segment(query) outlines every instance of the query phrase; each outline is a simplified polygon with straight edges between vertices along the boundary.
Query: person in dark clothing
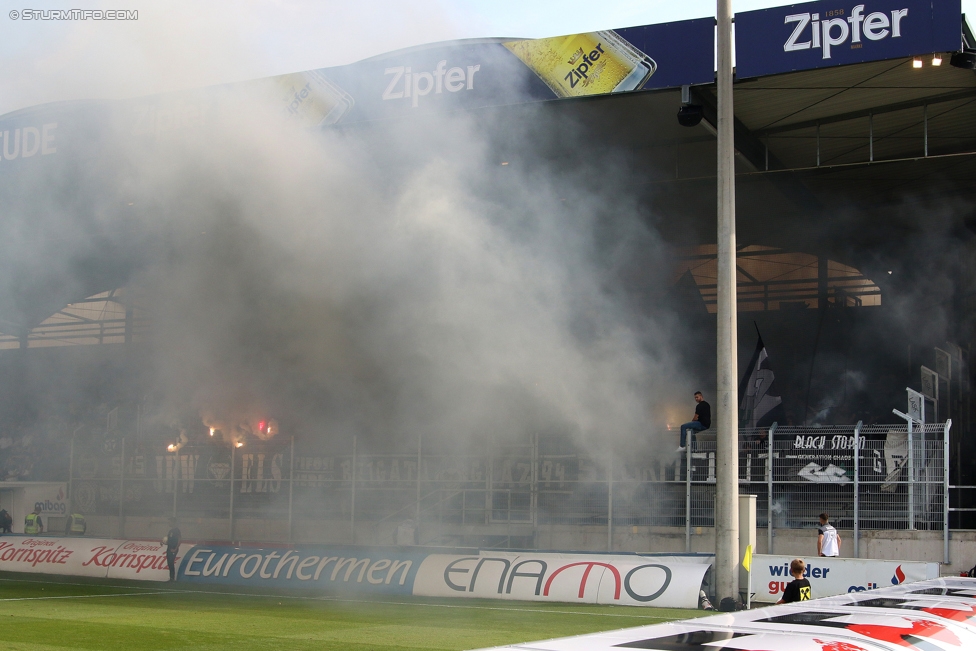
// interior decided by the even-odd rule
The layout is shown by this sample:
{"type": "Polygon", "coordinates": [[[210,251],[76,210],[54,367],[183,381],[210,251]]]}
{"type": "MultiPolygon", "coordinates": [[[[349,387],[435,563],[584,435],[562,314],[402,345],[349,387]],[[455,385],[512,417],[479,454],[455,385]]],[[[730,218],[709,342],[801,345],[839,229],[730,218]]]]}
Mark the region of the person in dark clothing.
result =
{"type": "Polygon", "coordinates": [[[0,533],[11,533],[12,529],[13,519],[9,512],[4,509],[0,509],[0,533]]]}
{"type": "Polygon", "coordinates": [[[167,534],[162,541],[166,546],[166,555],[167,565],[169,572],[169,581],[176,581],[176,568],[175,564],[177,555],[181,541],[181,532],[177,525],[177,518],[170,518],[170,528],[167,534]]]}
{"type": "Polygon", "coordinates": [[[693,395],[697,405],[694,416],[692,421],[681,425],[680,430],[680,443],[677,452],[685,451],[687,435],[690,432],[693,438],[695,432],[701,431],[709,429],[711,422],[711,418],[710,405],[704,400],[702,392],[698,391],[693,395]]]}
{"type": "Polygon", "coordinates": [[[780,604],[811,600],[811,585],[808,579],[802,578],[806,568],[803,559],[794,559],[790,564],[790,573],[795,579],[787,585],[784,591],[782,599],[776,603],[780,604]]]}

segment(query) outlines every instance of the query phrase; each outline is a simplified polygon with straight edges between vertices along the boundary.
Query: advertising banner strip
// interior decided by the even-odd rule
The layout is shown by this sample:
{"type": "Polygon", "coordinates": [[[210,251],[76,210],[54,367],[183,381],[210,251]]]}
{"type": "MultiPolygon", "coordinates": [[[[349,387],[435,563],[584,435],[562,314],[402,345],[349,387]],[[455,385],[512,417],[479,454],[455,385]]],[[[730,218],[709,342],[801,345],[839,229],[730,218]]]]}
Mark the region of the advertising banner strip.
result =
{"type": "MultiPolygon", "coordinates": [[[[181,546],[177,559],[179,580],[187,583],[270,587],[289,589],[444,597],[469,597],[532,601],[546,601],[696,608],[699,591],[709,564],[698,559],[682,563],[680,557],[644,557],[637,555],[502,553],[482,552],[469,555],[440,554],[361,547],[353,548],[318,546],[291,549],[197,544],[181,546]]],[[[164,547],[156,542],[106,539],[8,536],[0,539],[0,570],[166,582],[168,578],[164,547]]]]}
{"type": "Polygon", "coordinates": [[[542,601],[692,608],[697,607],[702,581],[709,565],[702,563],[677,563],[656,558],[530,553],[515,555],[485,553],[478,555],[432,554],[423,561],[416,576],[413,594],[420,596],[485,598],[526,601],[542,601]]]}
{"type": "Polygon", "coordinates": [[[812,2],[739,13],[735,17],[736,53],[736,74],[739,79],[833,66],[956,51],[962,49],[961,0],[848,0],[844,2],[812,2]]]}
{"type": "MultiPolygon", "coordinates": [[[[155,542],[87,538],[57,537],[3,536],[0,540],[0,571],[35,573],[155,581],[168,581],[168,576],[165,555],[165,546],[155,542]]],[[[177,564],[190,546],[182,545],[177,556],[177,564]]]]}
{"type": "Polygon", "coordinates": [[[698,19],[529,40],[486,39],[435,44],[382,55],[348,65],[297,72],[235,84],[116,102],[72,102],[37,106],[0,116],[0,135],[5,131],[24,144],[3,159],[30,165],[51,164],[51,159],[96,154],[112,137],[162,139],[188,129],[205,128],[226,113],[235,113],[244,105],[258,100],[277,110],[280,118],[311,128],[408,117],[423,112],[468,110],[550,100],[710,83],[714,80],[714,18],[698,19]]]}
{"type": "Polygon", "coordinates": [[[976,629],[969,618],[976,605],[976,579],[931,579],[913,584],[892,586],[835,599],[819,599],[666,624],[618,630],[588,635],[506,646],[497,649],[544,651],[616,651],[623,648],[665,651],[706,651],[710,649],[782,651],[926,651],[976,648],[976,629]],[[907,606],[901,608],[890,606],[897,601],[907,606]],[[950,592],[957,596],[944,599],[950,592]]]}
{"type": "Polygon", "coordinates": [[[198,583],[285,588],[316,589],[327,591],[346,591],[385,594],[412,594],[416,574],[427,553],[394,552],[365,548],[306,547],[295,549],[248,547],[234,547],[215,545],[197,545],[188,551],[179,569],[179,581],[198,583]]]}
{"type": "MultiPolygon", "coordinates": [[[[936,563],[863,559],[812,557],[802,559],[807,563],[804,578],[810,580],[813,598],[818,598],[877,589],[907,582],[913,582],[938,577],[940,564],[936,563]]],[[[754,555],[752,563],[752,601],[774,603],[782,598],[786,585],[793,580],[789,572],[789,564],[794,557],[773,555],[754,555]]]]}

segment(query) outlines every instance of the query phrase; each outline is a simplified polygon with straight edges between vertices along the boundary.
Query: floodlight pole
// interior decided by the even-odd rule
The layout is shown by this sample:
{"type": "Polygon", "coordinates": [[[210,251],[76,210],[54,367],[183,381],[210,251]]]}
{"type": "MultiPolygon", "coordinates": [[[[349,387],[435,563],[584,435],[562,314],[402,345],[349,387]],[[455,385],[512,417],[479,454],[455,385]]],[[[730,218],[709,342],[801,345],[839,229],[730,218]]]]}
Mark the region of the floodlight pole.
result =
{"type": "Polygon", "coordinates": [[[735,211],[735,189],[732,66],[732,23],[731,0],[717,0],[717,96],[718,115],[717,126],[717,309],[717,452],[715,518],[716,554],[714,571],[716,596],[719,601],[726,597],[736,598],[739,593],[738,464],[737,321],[735,211]]]}

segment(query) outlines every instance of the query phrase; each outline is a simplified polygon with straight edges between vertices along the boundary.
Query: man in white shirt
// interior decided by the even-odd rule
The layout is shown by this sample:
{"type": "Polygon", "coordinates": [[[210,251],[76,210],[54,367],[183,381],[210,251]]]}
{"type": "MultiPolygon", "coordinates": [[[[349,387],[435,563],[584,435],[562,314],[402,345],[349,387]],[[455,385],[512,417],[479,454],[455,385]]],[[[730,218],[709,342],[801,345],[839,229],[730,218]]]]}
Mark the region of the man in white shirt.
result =
{"type": "Polygon", "coordinates": [[[817,547],[818,555],[822,557],[838,557],[840,553],[841,539],[837,531],[828,521],[828,513],[821,513],[819,517],[820,521],[820,525],[818,531],[818,538],[817,547]]]}

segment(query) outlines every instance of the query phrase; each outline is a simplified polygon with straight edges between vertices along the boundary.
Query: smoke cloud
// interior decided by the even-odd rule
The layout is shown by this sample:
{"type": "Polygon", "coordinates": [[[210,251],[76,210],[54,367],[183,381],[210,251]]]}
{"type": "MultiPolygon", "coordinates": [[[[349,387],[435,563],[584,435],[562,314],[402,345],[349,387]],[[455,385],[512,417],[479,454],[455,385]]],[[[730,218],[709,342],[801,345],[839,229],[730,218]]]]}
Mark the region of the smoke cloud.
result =
{"type": "MultiPolygon", "coordinates": [[[[4,12],[5,38],[0,50],[5,72],[0,82],[0,114],[46,102],[85,99],[116,99],[222,84],[291,72],[345,64],[406,47],[461,37],[458,26],[467,20],[464,13],[449,14],[438,0],[396,3],[367,0],[357,3],[296,1],[284,3],[271,3],[249,0],[232,4],[178,0],[164,4],[133,0],[120,7],[110,2],[89,2],[84,9],[123,9],[139,12],[137,21],[73,21],[11,20],[4,12]]],[[[38,9],[77,9],[69,2],[53,2],[38,9]]]]}
{"type": "Polygon", "coordinates": [[[298,436],[348,440],[354,433],[382,448],[423,434],[445,442],[482,442],[486,437],[523,439],[533,433],[567,434],[595,449],[614,441],[642,441],[662,430],[664,405],[690,393],[668,335],[673,325],[667,311],[647,312],[630,289],[633,275],[667,278],[664,248],[626,192],[629,174],[619,160],[557,166],[536,154],[537,139],[509,124],[462,116],[343,131],[311,132],[286,123],[274,108],[251,105],[213,126],[127,149],[132,209],[151,239],[149,259],[134,280],[151,315],[154,384],[171,414],[195,413],[220,430],[258,431],[253,424],[271,414],[298,436]]]}

